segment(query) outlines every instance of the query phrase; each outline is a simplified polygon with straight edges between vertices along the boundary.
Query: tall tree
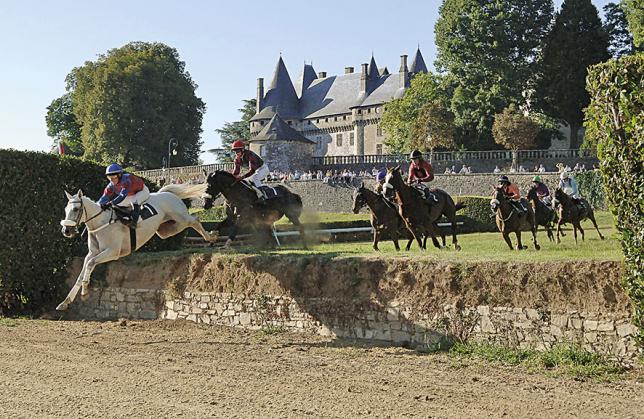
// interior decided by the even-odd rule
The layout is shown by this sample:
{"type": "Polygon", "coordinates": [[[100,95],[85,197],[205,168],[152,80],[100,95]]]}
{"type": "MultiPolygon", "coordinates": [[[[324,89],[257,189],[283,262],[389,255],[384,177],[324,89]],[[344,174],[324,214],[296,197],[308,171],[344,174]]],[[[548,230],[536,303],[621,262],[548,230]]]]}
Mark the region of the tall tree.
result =
{"type": "Polygon", "coordinates": [[[53,137],[56,144],[63,143],[66,149],[73,154],[82,155],[84,151],[81,138],[81,126],[76,119],[73,110],[71,95],[68,93],[58,98],[53,100],[47,108],[46,121],[48,136],[53,137]]]}
{"type": "Polygon", "coordinates": [[[456,133],[454,125],[454,115],[438,100],[433,100],[424,106],[420,111],[412,126],[411,139],[411,145],[413,149],[429,150],[430,154],[430,162],[432,159],[434,149],[438,148],[453,149],[455,146],[455,139],[456,133]]]}
{"type": "Polygon", "coordinates": [[[486,148],[493,145],[491,130],[494,116],[512,103],[517,104],[522,103],[522,92],[532,86],[535,75],[539,72],[538,57],[543,40],[548,31],[553,14],[553,0],[519,0],[509,1],[445,0],[440,8],[440,16],[435,26],[436,41],[438,54],[436,64],[438,69],[446,72],[454,93],[450,105],[457,125],[476,138],[475,147],[486,148]]]}
{"type": "Polygon", "coordinates": [[[241,120],[233,122],[225,122],[221,128],[215,130],[220,136],[224,152],[218,155],[219,162],[227,162],[232,161],[231,148],[231,143],[237,139],[250,140],[251,136],[250,131],[250,119],[256,114],[256,99],[251,99],[243,100],[243,107],[237,110],[241,113],[241,120]]]}
{"type": "Polygon", "coordinates": [[[175,49],[160,43],[132,42],[120,48],[110,50],[95,61],[73,69],[67,78],[67,90],[70,96],[74,115],[81,128],[81,138],[84,150],[84,157],[105,163],[118,162],[128,167],[147,168],[159,167],[168,152],[169,142],[173,139],[178,140],[177,155],[172,157],[174,165],[188,165],[197,163],[202,143],[200,136],[202,131],[201,126],[205,105],[195,94],[196,87],[175,49]]]}
{"type": "Polygon", "coordinates": [[[628,28],[628,23],[621,3],[609,3],[603,7],[605,15],[604,29],[609,37],[609,45],[608,49],[613,58],[618,58],[624,55],[629,55],[633,53],[635,49],[632,36],[628,28]]]}
{"type": "Polygon", "coordinates": [[[518,149],[526,149],[535,148],[535,141],[541,129],[538,123],[533,120],[519,111],[514,106],[510,106],[500,113],[496,115],[492,130],[495,141],[506,148],[513,151],[513,159],[512,166],[516,168],[517,164],[518,149]]]}
{"type": "Polygon", "coordinates": [[[390,151],[395,153],[407,151],[414,147],[412,143],[414,139],[412,132],[415,122],[424,107],[430,103],[439,102],[443,107],[447,107],[448,97],[441,83],[441,78],[431,73],[419,73],[412,79],[410,87],[402,98],[396,99],[386,104],[380,124],[386,135],[384,143],[390,151]]]}
{"type": "Polygon", "coordinates": [[[623,0],[623,7],[626,13],[629,29],[633,36],[635,46],[640,49],[644,49],[644,5],[642,4],[642,0],[623,0]]]}
{"type": "Polygon", "coordinates": [[[586,78],[589,66],[609,59],[608,48],[608,37],[602,26],[597,10],[590,0],[564,0],[561,9],[556,16],[554,25],[546,40],[543,53],[543,74],[538,84],[537,97],[541,99],[540,106],[547,114],[565,121],[570,126],[570,148],[579,148],[578,132],[584,117],[583,110],[589,103],[590,99],[586,89],[586,78]]]}

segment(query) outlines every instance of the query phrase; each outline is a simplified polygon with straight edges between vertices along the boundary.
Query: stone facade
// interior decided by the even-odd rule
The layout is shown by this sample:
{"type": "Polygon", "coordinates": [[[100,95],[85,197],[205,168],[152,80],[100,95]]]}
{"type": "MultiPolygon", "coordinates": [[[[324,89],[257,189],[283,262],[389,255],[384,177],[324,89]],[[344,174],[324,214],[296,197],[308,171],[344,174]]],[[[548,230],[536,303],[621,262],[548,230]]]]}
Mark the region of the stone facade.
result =
{"type": "Polygon", "coordinates": [[[311,157],[314,145],[300,142],[274,140],[258,143],[251,143],[250,149],[262,157],[265,161],[271,171],[292,172],[296,170],[308,170],[311,166],[311,157]]]}

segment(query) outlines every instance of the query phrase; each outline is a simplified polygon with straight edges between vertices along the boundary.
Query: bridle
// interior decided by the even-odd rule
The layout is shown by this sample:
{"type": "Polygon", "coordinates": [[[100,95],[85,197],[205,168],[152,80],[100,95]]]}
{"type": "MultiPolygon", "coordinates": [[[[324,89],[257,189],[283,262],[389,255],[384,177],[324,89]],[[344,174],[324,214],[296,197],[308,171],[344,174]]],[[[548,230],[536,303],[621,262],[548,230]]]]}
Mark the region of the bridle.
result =
{"type": "MultiPolygon", "coordinates": [[[[64,227],[73,227],[78,234],[78,229],[84,214],[85,218],[86,218],[84,222],[86,224],[90,221],[99,216],[104,210],[102,209],[95,215],[87,219],[87,210],[83,202],[82,197],[78,200],[70,200],[69,203],[72,204],[80,204],[80,209],[77,217],[75,221],[65,219],[60,221],[60,225],[64,227]]],[[[111,223],[111,218],[109,222],[96,229],[92,230],[87,229],[91,233],[95,232],[102,229],[107,226],[111,223]]]]}

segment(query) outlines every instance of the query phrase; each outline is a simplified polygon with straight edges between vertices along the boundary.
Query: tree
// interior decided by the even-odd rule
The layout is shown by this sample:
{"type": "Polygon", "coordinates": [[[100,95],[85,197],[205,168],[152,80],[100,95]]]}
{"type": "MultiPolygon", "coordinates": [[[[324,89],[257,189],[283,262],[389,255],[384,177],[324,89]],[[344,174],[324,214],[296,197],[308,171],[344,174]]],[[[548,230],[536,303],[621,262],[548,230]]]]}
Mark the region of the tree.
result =
{"type": "Polygon", "coordinates": [[[444,148],[451,149],[455,147],[455,139],[454,116],[450,111],[437,100],[433,100],[424,106],[420,111],[412,126],[411,137],[411,148],[426,150],[430,150],[430,162],[432,159],[433,152],[435,148],[444,148]]]}
{"type": "Polygon", "coordinates": [[[579,148],[578,131],[582,124],[584,115],[583,110],[588,104],[590,99],[585,87],[588,66],[605,61],[609,58],[608,49],[608,37],[602,26],[597,10],[589,0],[564,0],[561,9],[556,16],[554,25],[546,40],[543,53],[543,74],[537,86],[537,96],[540,100],[539,105],[545,113],[566,122],[570,128],[570,148],[579,148]]]}
{"type": "Polygon", "coordinates": [[[256,99],[251,99],[243,100],[243,107],[237,110],[241,113],[241,120],[233,122],[225,122],[222,128],[215,129],[215,132],[221,136],[222,147],[225,151],[218,156],[220,162],[227,162],[232,161],[231,150],[231,143],[237,139],[249,140],[251,139],[250,128],[250,119],[256,114],[256,99]]]}
{"type": "Polygon", "coordinates": [[[492,129],[494,139],[499,144],[513,151],[513,160],[512,164],[515,168],[517,164],[518,149],[524,149],[535,148],[535,140],[541,130],[539,124],[515,109],[512,105],[496,116],[492,129]]]}
{"type": "Polygon", "coordinates": [[[385,104],[383,115],[379,124],[387,134],[384,143],[390,151],[397,153],[411,149],[413,140],[412,132],[414,124],[423,108],[430,103],[436,102],[442,103],[445,108],[448,100],[446,93],[441,83],[441,78],[431,73],[419,73],[412,79],[410,88],[405,93],[403,97],[392,101],[385,104]]]}
{"type": "Polygon", "coordinates": [[[47,108],[46,121],[48,136],[54,138],[56,144],[63,143],[69,152],[76,155],[82,155],[84,151],[81,138],[81,126],[76,119],[73,111],[71,97],[69,93],[53,100],[47,108]]]}
{"type": "Polygon", "coordinates": [[[624,0],[622,4],[625,11],[629,29],[633,36],[634,43],[637,48],[640,49],[644,48],[644,7],[642,4],[641,0],[624,0]]]}
{"type": "Polygon", "coordinates": [[[633,53],[635,49],[632,36],[629,31],[626,16],[621,4],[609,3],[603,7],[605,14],[604,28],[609,38],[609,45],[608,49],[613,58],[618,58],[625,55],[629,55],[633,53]]]}
{"type": "Polygon", "coordinates": [[[194,94],[196,87],[175,49],[160,43],[132,42],[120,48],[110,50],[95,61],[73,69],[66,79],[74,116],[81,129],[81,139],[84,150],[83,157],[105,163],[118,162],[127,167],[148,168],[159,167],[168,150],[168,142],[173,138],[178,141],[177,156],[172,159],[176,165],[197,164],[201,145],[201,123],[206,104],[194,94]]]}
{"type": "Polygon", "coordinates": [[[478,143],[473,146],[480,148],[486,148],[492,145],[491,128],[495,115],[512,103],[517,104],[521,102],[521,93],[533,84],[535,75],[540,71],[538,58],[543,40],[547,33],[553,14],[553,0],[524,0],[484,2],[473,0],[445,0],[440,8],[440,16],[435,26],[437,53],[437,68],[448,73],[447,79],[453,90],[450,107],[455,116],[455,124],[469,134],[475,136],[478,143]]]}

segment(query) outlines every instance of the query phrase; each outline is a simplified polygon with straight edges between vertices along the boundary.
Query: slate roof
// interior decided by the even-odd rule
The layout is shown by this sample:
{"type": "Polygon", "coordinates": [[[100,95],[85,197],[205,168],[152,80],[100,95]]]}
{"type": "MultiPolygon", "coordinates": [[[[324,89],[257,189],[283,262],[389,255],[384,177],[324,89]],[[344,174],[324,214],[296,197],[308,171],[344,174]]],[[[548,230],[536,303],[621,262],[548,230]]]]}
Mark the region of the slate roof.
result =
{"type": "Polygon", "coordinates": [[[419,47],[417,50],[414,58],[409,69],[410,73],[428,72],[428,70],[423,57],[421,53],[419,47]]]}
{"type": "Polygon", "coordinates": [[[314,144],[315,142],[307,138],[287,124],[279,115],[275,114],[264,128],[254,137],[249,141],[252,142],[277,140],[301,142],[314,144]]]}
{"type": "MultiPolygon", "coordinates": [[[[388,102],[395,98],[403,97],[405,89],[399,87],[399,73],[390,74],[386,68],[378,69],[373,55],[367,68],[368,82],[368,88],[367,92],[361,92],[361,72],[332,76],[319,79],[312,66],[305,64],[302,73],[294,87],[281,57],[277,64],[271,85],[265,95],[261,111],[253,117],[251,121],[270,119],[274,117],[276,113],[283,119],[310,119],[350,113],[352,108],[366,106],[374,106],[388,102]]],[[[427,71],[426,66],[421,53],[418,49],[411,66],[414,72],[427,71]]]]}

